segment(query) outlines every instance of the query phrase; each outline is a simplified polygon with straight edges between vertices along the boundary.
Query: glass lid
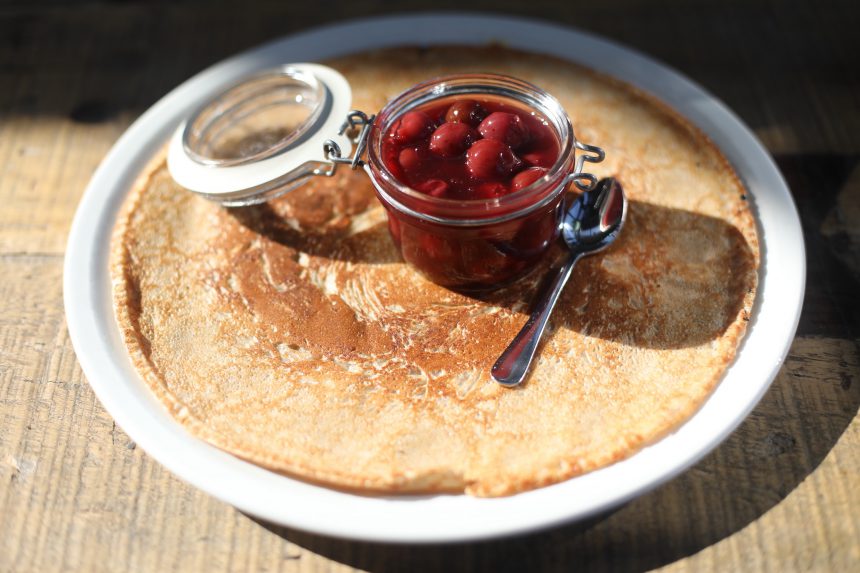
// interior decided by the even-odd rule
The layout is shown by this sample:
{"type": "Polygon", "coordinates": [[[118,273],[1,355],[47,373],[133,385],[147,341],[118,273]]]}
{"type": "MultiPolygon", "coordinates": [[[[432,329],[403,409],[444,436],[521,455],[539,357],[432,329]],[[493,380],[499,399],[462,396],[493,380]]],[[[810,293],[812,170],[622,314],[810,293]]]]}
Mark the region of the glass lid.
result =
{"type": "Polygon", "coordinates": [[[223,166],[249,163],[272,156],[285,150],[314,126],[330,97],[328,92],[313,76],[295,68],[285,67],[280,70],[259,75],[229,89],[206,104],[185,126],[183,133],[183,146],[187,154],[198,163],[223,166]]]}
{"type": "Polygon", "coordinates": [[[245,205],[265,201],[301,185],[312,175],[327,175],[334,166],[326,157],[325,146],[327,140],[332,140],[347,154],[352,146],[349,138],[337,133],[351,106],[351,90],[344,77],[333,69],[315,64],[287,64],[248,76],[204,103],[174,133],[168,153],[168,167],[174,179],[189,190],[228,205],[245,205]]]}

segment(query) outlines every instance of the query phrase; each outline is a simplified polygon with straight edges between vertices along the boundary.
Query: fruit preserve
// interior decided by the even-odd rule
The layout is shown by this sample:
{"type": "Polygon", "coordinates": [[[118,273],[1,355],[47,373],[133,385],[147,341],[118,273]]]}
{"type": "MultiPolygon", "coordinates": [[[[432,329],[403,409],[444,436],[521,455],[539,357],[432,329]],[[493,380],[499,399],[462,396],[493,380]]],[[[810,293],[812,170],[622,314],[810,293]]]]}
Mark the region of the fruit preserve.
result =
{"type": "Polygon", "coordinates": [[[418,191],[439,198],[466,200],[493,199],[523,189],[545,176],[559,156],[559,142],[547,119],[538,112],[495,99],[477,98],[448,99],[406,112],[383,134],[382,147],[383,162],[396,179],[418,191]]]}
{"type": "Polygon", "coordinates": [[[380,113],[369,132],[366,169],[388,214],[389,230],[404,259],[443,286],[466,291],[490,290],[511,282],[532,270],[558,236],[564,193],[575,174],[574,149],[577,145],[568,117],[554,98],[536,86],[505,76],[476,74],[441,78],[413,87],[388,104],[380,113]]]}

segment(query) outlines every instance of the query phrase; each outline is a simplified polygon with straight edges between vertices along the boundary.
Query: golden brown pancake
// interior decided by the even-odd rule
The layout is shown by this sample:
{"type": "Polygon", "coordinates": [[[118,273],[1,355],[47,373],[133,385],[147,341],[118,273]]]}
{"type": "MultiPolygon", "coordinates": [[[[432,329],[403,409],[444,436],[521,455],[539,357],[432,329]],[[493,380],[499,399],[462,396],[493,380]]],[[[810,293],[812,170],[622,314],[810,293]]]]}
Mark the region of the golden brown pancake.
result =
{"type": "Polygon", "coordinates": [[[594,172],[619,177],[631,202],[626,227],[610,251],[580,261],[552,318],[550,330],[530,378],[517,389],[502,388],[489,377],[490,366],[522,325],[542,272],[480,300],[433,285],[401,260],[387,232],[385,216],[364,173],[341,169],[334,178],[319,178],[278,200],[256,207],[228,209],[195,196],[173,183],[161,155],[139,176],[114,234],[112,265],[117,319],[137,370],[166,407],[192,434],[240,457],[285,474],[341,488],[393,492],[463,492],[479,496],[501,496],[555,483],[623,459],[677,427],[700,407],[735,356],[753,303],[759,254],[754,221],[743,187],[727,162],[705,136],[655,100],[625,85],[560,60],[503,48],[386,49],[327,62],[349,78],[358,110],[376,111],[401,90],[435,75],[487,70],[523,78],[553,93],[569,112],[579,139],[604,147],[607,158],[594,172]]]}

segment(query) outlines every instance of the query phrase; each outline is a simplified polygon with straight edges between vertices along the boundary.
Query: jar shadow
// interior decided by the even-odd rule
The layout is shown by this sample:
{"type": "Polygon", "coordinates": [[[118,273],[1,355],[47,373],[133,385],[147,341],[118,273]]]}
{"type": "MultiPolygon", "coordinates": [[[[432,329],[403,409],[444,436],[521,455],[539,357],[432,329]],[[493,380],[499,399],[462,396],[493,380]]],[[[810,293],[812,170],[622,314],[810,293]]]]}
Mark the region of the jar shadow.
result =
{"type": "Polygon", "coordinates": [[[369,179],[342,168],[333,177],[311,182],[277,199],[261,204],[242,207],[227,208],[226,212],[232,222],[271,242],[284,248],[286,257],[302,253],[338,261],[372,265],[398,263],[401,259],[388,235],[384,209],[379,205],[369,179]]]}
{"type": "MultiPolygon", "coordinates": [[[[552,316],[547,337],[555,330],[567,330],[636,347],[668,349],[696,346],[719,338],[739,316],[748,321],[744,305],[755,283],[756,257],[740,230],[723,220],[683,210],[631,200],[625,227],[616,242],[603,252],[579,260],[552,316]]],[[[299,190],[283,201],[227,210],[237,223],[294,253],[299,252],[325,259],[357,265],[396,265],[398,272],[373,272],[378,288],[394,295],[386,303],[419,312],[417,305],[432,304],[434,300],[480,307],[502,307],[523,317],[494,332],[495,340],[487,341],[488,355],[501,351],[527,318],[527,313],[544,287],[549,270],[566,254],[560,241],[543,263],[529,275],[510,286],[483,294],[457,293],[432,284],[414,271],[412,278],[402,272],[403,263],[389,235],[384,216],[371,194],[338,207],[337,199],[299,190]],[[420,300],[406,293],[421,291],[420,300]],[[359,215],[344,215],[351,209],[359,215]],[[404,288],[407,279],[413,290],[404,288]]],[[[473,319],[464,315],[460,323],[473,319]]]]}
{"type": "MultiPolygon", "coordinates": [[[[696,346],[719,338],[742,312],[742,320],[750,320],[743,308],[756,277],[755,256],[741,231],[721,219],[633,200],[629,205],[628,218],[618,240],[605,251],[582,259],[578,262],[551,318],[549,331],[564,329],[632,346],[665,349],[696,346]]],[[[524,321],[528,311],[547,288],[552,268],[568,255],[565,248],[559,245],[545,264],[523,280],[505,289],[473,297],[484,303],[522,310],[524,321]]]]}

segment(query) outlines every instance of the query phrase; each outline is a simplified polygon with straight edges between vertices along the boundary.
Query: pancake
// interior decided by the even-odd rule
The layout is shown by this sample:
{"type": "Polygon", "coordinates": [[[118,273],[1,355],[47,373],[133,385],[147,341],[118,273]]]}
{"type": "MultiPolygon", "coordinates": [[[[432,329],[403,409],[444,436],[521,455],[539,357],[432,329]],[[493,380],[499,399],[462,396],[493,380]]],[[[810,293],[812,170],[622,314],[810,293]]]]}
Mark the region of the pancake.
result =
{"type": "Polygon", "coordinates": [[[545,267],[508,288],[480,298],[456,293],[431,283],[401,260],[386,228],[385,215],[365,174],[342,168],[333,178],[318,178],[283,197],[261,206],[229,209],[197,197],[173,183],[160,153],[135,182],[114,231],[111,261],[116,318],[137,371],[168,410],[192,434],[242,458],[284,474],[338,488],[368,492],[462,492],[477,496],[503,496],[555,483],[623,459],[675,429],[701,406],[735,356],[753,305],[759,256],[754,219],[743,187],[726,160],[705,136],[662,104],[626,85],[564,61],[495,47],[400,48],[366,53],[325,62],[345,74],[354,89],[354,108],[375,112],[402,89],[436,75],[472,71],[504,73],[531,81],[555,95],[569,112],[579,139],[605,148],[607,159],[592,171],[621,180],[630,201],[628,219],[619,240],[605,253],[580,260],[554,314],[532,374],[520,388],[502,388],[488,375],[492,364],[524,322],[545,267]]]}

